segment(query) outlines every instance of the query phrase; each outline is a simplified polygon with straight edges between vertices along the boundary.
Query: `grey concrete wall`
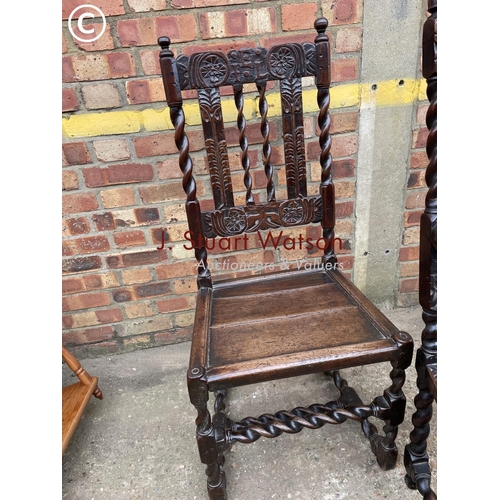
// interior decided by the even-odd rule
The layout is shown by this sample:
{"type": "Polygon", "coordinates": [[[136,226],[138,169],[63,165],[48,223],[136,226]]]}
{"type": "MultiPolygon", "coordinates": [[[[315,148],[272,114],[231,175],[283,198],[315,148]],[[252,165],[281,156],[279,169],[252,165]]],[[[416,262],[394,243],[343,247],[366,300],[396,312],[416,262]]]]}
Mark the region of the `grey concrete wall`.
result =
{"type": "Polygon", "coordinates": [[[412,134],[412,122],[415,104],[377,106],[378,83],[390,81],[396,86],[406,85],[405,79],[412,81],[420,77],[419,51],[422,21],[425,17],[425,6],[423,0],[365,0],[363,26],[364,32],[360,82],[372,90],[362,93],[359,130],[359,145],[355,211],[356,221],[354,244],[354,282],[377,305],[388,308],[395,307],[398,288],[398,253],[402,238],[405,192],[408,174],[412,134]]]}

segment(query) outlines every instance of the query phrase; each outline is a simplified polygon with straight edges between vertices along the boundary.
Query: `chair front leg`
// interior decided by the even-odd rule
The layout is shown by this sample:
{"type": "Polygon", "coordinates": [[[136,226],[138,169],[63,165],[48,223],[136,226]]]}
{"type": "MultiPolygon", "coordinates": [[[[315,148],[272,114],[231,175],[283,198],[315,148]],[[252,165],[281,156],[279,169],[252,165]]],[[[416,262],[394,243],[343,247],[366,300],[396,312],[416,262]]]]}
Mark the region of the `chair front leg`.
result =
{"type": "MultiPolygon", "coordinates": [[[[191,401],[198,413],[196,420],[196,436],[201,462],[206,465],[207,484],[207,488],[210,500],[227,500],[225,475],[222,469],[224,461],[224,457],[217,444],[216,437],[217,432],[212,419],[207,404],[209,397],[208,385],[204,375],[204,370],[194,367],[188,373],[188,388],[191,401]]],[[[215,422],[220,418],[216,412],[215,422]]]]}

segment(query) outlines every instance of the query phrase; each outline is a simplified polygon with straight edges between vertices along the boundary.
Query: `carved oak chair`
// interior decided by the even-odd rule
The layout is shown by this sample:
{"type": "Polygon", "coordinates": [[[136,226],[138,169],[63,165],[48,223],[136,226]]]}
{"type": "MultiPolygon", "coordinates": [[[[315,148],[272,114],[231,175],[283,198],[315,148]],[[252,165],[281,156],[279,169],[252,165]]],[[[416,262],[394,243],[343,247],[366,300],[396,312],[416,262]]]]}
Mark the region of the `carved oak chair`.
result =
{"type": "Polygon", "coordinates": [[[98,378],[89,375],[81,365],[77,358],[70,353],[65,347],[62,347],[62,357],[68,366],[75,374],[80,381],[62,388],[62,454],[64,454],[71,440],[86,407],[92,395],[99,399],[103,400],[103,395],[98,386],[98,378]]]}
{"type": "Polygon", "coordinates": [[[414,342],[408,333],[399,331],[339,270],[334,252],[335,198],[332,170],[329,105],[330,61],[331,55],[326,18],[315,21],[317,35],[313,43],[295,43],[222,52],[214,51],[174,57],[168,37],[159,37],[161,70],[183,176],[182,183],[187,196],[186,210],[198,267],[198,294],[187,380],[190,399],[197,411],[196,435],[201,461],[206,465],[209,499],[226,499],[226,482],[223,470],[224,454],[234,443],[251,443],[262,437],[274,438],[284,433],[297,433],[304,428],[317,429],[327,423],[336,424],[352,419],[359,422],[382,469],[395,467],[397,454],[395,439],[405,412],[405,397],[402,391],[406,369],[411,363],[414,342]],[[262,230],[304,225],[321,222],[325,248],[321,267],[310,270],[295,269],[213,283],[207,263],[206,238],[235,236],[262,230]],[[225,413],[225,399],[229,388],[318,372],[331,376],[341,395],[337,401],[231,421],[225,413]],[[182,90],[197,90],[215,209],[203,212],[196,194],[197,190],[185,127],[182,90]],[[301,78],[315,76],[317,91],[321,176],[319,194],[308,195],[303,120],[301,78]],[[246,125],[243,109],[243,88],[244,84],[255,84],[258,93],[262,138],[262,156],[267,182],[265,202],[256,202],[253,195],[246,125]],[[279,82],[282,112],[281,123],[286,161],[287,199],[276,199],[272,167],[266,86],[271,81],[279,82]],[[220,86],[233,86],[241,151],[241,171],[246,189],[246,204],[235,206],[220,95],[220,86]],[[339,373],[339,369],[380,362],[391,362],[390,386],[369,404],[364,404],[339,373]],[[368,417],[375,417],[385,423],[382,436],[368,417]],[[214,393],[214,413],[209,413],[209,393],[214,393]]]}
{"type": "Polygon", "coordinates": [[[426,196],[424,212],[421,217],[420,226],[419,299],[422,308],[425,326],[421,336],[422,344],[416,355],[417,386],[419,391],[414,400],[416,410],[412,417],[413,429],[410,435],[410,442],[405,448],[404,461],[407,472],[406,479],[407,486],[420,492],[425,500],[433,500],[438,497],[431,488],[431,474],[427,449],[427,440],[429,433],[429,426],[433,413],[432,402],[437,400],[437,0],[428,0],[428,11],[430,15],[424,24],[422,46],[422,72],[427,82],[427,95],[430,103],[426,117],[426,122],[429,133],[427,141],[427,153],[429,161],[426,171],[426,182],[429,189],[426,196]]]}

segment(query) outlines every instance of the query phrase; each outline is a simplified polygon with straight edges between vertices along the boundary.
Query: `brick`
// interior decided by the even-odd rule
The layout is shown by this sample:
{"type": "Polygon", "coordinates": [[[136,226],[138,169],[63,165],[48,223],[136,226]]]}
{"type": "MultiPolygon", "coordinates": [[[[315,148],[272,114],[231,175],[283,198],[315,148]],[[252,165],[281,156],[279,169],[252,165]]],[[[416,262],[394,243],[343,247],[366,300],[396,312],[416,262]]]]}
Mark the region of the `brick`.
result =
{"type": "Polygon", "coordinates": [[[106,257],[106,260],[108,267],[113,268],[125,267],[140,266],[162,262],[167,260],[167,255],[165,250],[158,251],[157,249],[152,251],[147,251],[125,254],[117,256],[110,256],[106,257]]]}
{"type": "Polygon", "coordinates": [[[107,22],[103,32],[103,27],[102,23],[93,23],[85,24],[85,30],[93,30],[93,35],[82,33],[79,29],[77,23],[72,23],[72,25],[75,35],[84,40],[89,38],[93,38],[99,34],[100,34],[99,38],[91,42],[83,42],[73,37],[73,42],[81,49],[87,52],[110,50],[114,49],[113,39],[111,33],[111,26],[107,22]]]}
{"type": "Polygon", "coordinates": [[[202,39],[207,39],[264,34],[267,34],[276,32],[276,16],[275,9],[266,8],[264,9],[252,9],[228,11],[224,12],[220,11],[204,12],[199,14],[200,27],[202,35],[202,39]]]}
{"type": "Polygon", "coordinates": [[[410,160],[410,168],[415,169],[422,169],[427,168],[429,161],[427,156],[426,151],[420,151],[416,152],[412,152],[410,160]]]}
{"type": "Polygon", "coordinates": [[[114,308],[116,309],[102,310],[98,310],[94,312],[100,324],[101,323],[110,323],[120,321],[123,319],[122,313],[120,309],[114,308]]]}
{"type": "Polygon", "coordinates": [[[70,332],[64,332],[62,336],[63,341],[63,345],[69,345],[93,343],[99,342],[112,339],[114,334],[112,328],[109,326],[105,326],[103,327],[97,327],[91,328],[70,332]]]}
{"type": "Polygon", "coordinates": [[[281,6],[282,27],[283,31],[292,31],[304,29],[310,29],[312,28],[317,17],[317,10],[318,6],[317,3],[302,3],[300,4],[289,4],[281,6]]]}
{"type": "Polygon", "coordinates": [[[408,195],[406,203],[406,208],[411,209],[419,209],[424,207],[425,203],[425,199],[427,191],[419,191],[415,192],[412,192],[412,193],[408,195]]]}
{"type": "Polygon", "coordinates": [[[416,119],[418,124],[422,126],[426,126],[426,118],[429,107],[428,103],[424,104],[422,104],[418,106],[417,111],[417,115],[416,119]]]}
{"type": "Polygon", "coordinates": [[[116,302],[120,303],[127,302],[133,300],[132,294],[130,290],[124,289],[113,290],[113,300],[116,302]]]}
{"type": "Polygon", "coordinates": [[[402,244],[405,245],[419,244],[420,227],[416,226],[414,227],[410,227],[405,229],[403,233],[402,244]]]}
{"type": "Polygon", "coordinates": [[[316,32],[313,34],[310,32],[306,34],[299,34],[301,33],[284,35],[277,34],[269,37],[265,37],[260,39],[259,45],[264,47],[269,48],[274,45],[284,44],[291,43],[304,43],[306,42],[313,43],[316,32]]]}
{"type": "Polygon", "coordinates": [[[144,80],[137,80],[126,82],[126,89],[128,101],[131,104],[136,104],[156,102],[161,102],[165,101],[165,94],[162,79],[157,77],[156,79],[144,80]]]}
{"type": "Polygon", "coordinates": [[[339,202],[335,203],[335,214],[336,218],[341,218],[346,217],[353,214],[354,204],[353,202],[344,202],[338,203],[339,202]]]}
{"type": "Polygon", "coordinates": [[[400,249],[399,255],[399,259],[401,262],[408,261],[417,260],[419,257],[419,248],[420,247],[417,246],[413,247],[405,247],[400,249]]]}
{"type": "Polygon", "coordinates": [[[362,43],[363,29],[360,27],[346,27],[338,29],[337,33],[335,45],[335,52],[340,53],[346,53],[351,52],[360,51],[362,47],[362,43]]]}
{"type": "Polygon", "coordinates": [[[65,190],[74,190],[78,189],[78,177],[76,172],[75,171],[67,170],[63,170],[62,175],[62,189],[65,190]]]}
{"type": "Polygon", "coordinates": [[[424,127],[417,130],[413,132],[413,135],[412,148],[425,148],[427,143],[427,138],[429,133],[427,128],[424,127]]]}
{"type": "Polygon", "coordinates": [[[195,275],[197,271],[196,268],[196,262],[193,258],[192,260],[185,262],[176,263],[160,265],[155,268],[159,280],[163,280],[182,277],[191,277],[195,275]]]}
{"type": "Polygon", "coordinates": [[[249,0],[172,0],[171,4],[173,8],[188,8],[211,7],[238,4],[249,3],[249,0]]]}
{"type": "Polygon", "coordinates": [[[72,240],[71,243],[75,245],[78,253],[95,253],[102,252],[106,251],[110,249],[109,243],[106,237],[102,236],[91,236],[93,237],[81,238],[76,240],[72,240]]]}
{"type": "MultiPolygon", "coordinates": [[[[331,120],[330,131],[332,134],[336,134],[348,132],[355,132],[357,127],[358,117],[359,116],[357,112],[342,112],[340,113],[333,113],[331,116],[331,120]]],[[[319,136],[319,127],[317,129],[318,134],[319,136]]]]}
{"type": "Polygon", "coordinates": [[[128,0],[129,6],[132,12],[145,12],[161,10],[167,9],[166,0],[128,0]]]}
{"type": "Polygon", "coordinates": [[[172,328],[172,323],[171,319],[163,315],[152,318],[140,319],[123,321],[123,322],[115,327],[117,335],[121,337],[128,337],[134,335],[138,335],[146,333],[151,333],[160,332],[172,328]]]}
{"type": "Polygon", "coordinates": [[[322,0],[322,8],[324,16],[328,19],[330,25],[339,25],[360,23],[362,19],[362,10],[363,0],[336,0],[332,4],[332,0],[322,0]]]}
{"type": "Polygon", "coordinates": [[[411,277],[418,276],[419,272],[419,263],[420,262],[416,261],[415,262],[403,263],[401,267],[401,277],[411,277]]]}
{"type": "Polygon", "coordinates": [[[178,152],[174,140],[174,133],[169,133],[157,134],[141,137],[134,138],[134,146],[136,151],[137,157],[142,158],[142,157],[163,155],[174,154],[178,152]]]}
{"type": "Polygon", "coordinates": [[[67,56],[62,59],[62,81],[65,82],[72,82],[77,81],[75,73],[75,70],[73,66],[73,60],[71,56],[67,56]]]}
{"type": "Polygon", "coordinates": [[[130,206],[135,204],[135,199],[134,190],[131,188],[119,188],[115,189],[111,189],[99,192],[103,203],[103,208],[113,208],[117,207],[130,206]]]}
{"type": "Polygon", "coordinates": [[[250,40],[241,41],[235,40],[224,40],[219,43],[209,43],[209,42],[202,44],[190,45],[183,48],[182,53],[186,55],[191,55],[196,52],[205,51],[219,50],[224,53],[228,53],[232,50],[239,50],[246,47],[251,48],[257,47],[256,43],[250,40]]]}
{"type": "MultiPolygon", "coordinates": [[[[345,156],[350,156],[356,153],[358,149],[358,142],[357,134],[344,134],[346,135],[333,136],[331,142],[331,150],[330,150],[332,157],[337,158],[345,156]]],[[[309,143],[306,145],[307,151],[307,159],[313,161],[319,159],[321,152],[320,144],[315,141],[309,143]]]]}
{"type": "Polygon", "coordinates": [[[68,52],[68,49],[66,39],[63,31],[62,36],[62,54],[64,54],[68,52]]]}
{"type": "Polygon", "coordinates": [[[159,56],[160,50],[158,49],[156,50],[145,50],[140,52],[140,57],[142,68],[145,75],[157,75],[161,74],[159,62],[159,56]]]}
{"type": "Polygon", "coordinates": [[[78,235],[85,234],[90,232],[90,227],[88,221],[85,217],[81,217],[77,218],[71,218],[64,221],[64,227],[68,230],[70,235],[78,235]]]}
{"type": "Polygon", "coordinates": [[[192,326],[194,322],[194,311],[188,311],[190,312],[182,313],[178,314],[180,313],[175,314],[174,319],[174,326],[177,327],[185,327],[192,326]]]}
{"type": "Polygon", "coordinates": [[[86,290],[98,289],[103,287],[103,283],[102,279],[100,275],[89,275],[91,276],[86,276],[82,278],[82,281],[86,290]]]}
{"type": "Polygon", "coordinates": [[[76,249],[76,245],[72,242],[64,241],[62,243],[62,256],[64,257],[73,255],[79,251],[76,249]]]}
{"type": "Polygon", "coordinates": [[[131,208],[126,210],[120,210],[112,212],[115,221],[116,227],[123,227],[123,228],[135,226],[137,223],[134,212],[131,208]]]}
{"type": "Polygon", "coordinates": [[[95,226],[98,231],[105,231],[112,230],[116,228],[116,226],[112,212],[106,212],[101,214],[94,214],[92,217],[93,223],[94,221],[95,226]]]}
{"type": "Polygon", "coordinates": [[[135,336],[131,338],[127,338],[123,339],[123,346],[125,347],[130,346],[135,349],[137,349],[140,345],[147,346],[150,342],[150,335],[148,334],[144,334],[146,335],[135,336]]]}
{"type": "Polygon", "coordinates": [[[71,88],[62,88],[62,111],[65,112],[73,111],[79,109],[78,100],[74,90],[71,88]]]}
{"type": "MultiPolygon", "coordinates": [[[[159,203],[176,199],[183,200],[187,197],[180,182],[171,182],[169,183],[161,184],[139,188],[139,194],[144,204],[159,203]]],[[[197,183],[197,196],[204,196],[204,187],[202,183],[197,183]]]]}
{"type": "Polygon", "coordinates": [[[101,83],[103,84],[82,85],[82,92],[85,105],[87,109],[107,109],[121,107],[120,98],[117,87],[113,84],[109,83],[101,83]]]}
{"type": "Polygon", "coordinates": [[[131,319],[152,316],[156,314],[151,304],[147,302],[143,303],[134,304],[136,303],[126,305],[124,308],[125,312],[127,318],[131,319]]]}
{"type": "Polygon", "coordinates": [[[158,312],[163,313],[168,313],[190,309],[194,308],[196,303],[195,295],[191,297],[182,297],[160,300],[157,302],[158,312]]]}
{"type": "MultiPolygon", "coordinates": [[[[101,9],[101,10],[105,16],[111,16],[123,14],[125,13],[123,2],[123,0],[92,0],[92,5],[93,5],[101,9]]],[[[85,2],[81,0],[64,0],[62,7],[62,19],[66,20],[74,9],[85,2]]],[[[96,12],[94,11],[88,11],[91,12],[96,12]]]]}
{"type": "Polygon", "coordinates": [[[100,256],[89,256],[87,257],[79,257],[71,258],[63,260],[62,271],[67,274],[80,272],[102,268],[101,267],[102,264],[100,256]]]}
{"type": "MultiPolygon", "coordinates": [[[[193,274],[189,277],[177,279],[174,283],[174,291],[179,295],[194,293],[198,290],[197,283],[197,278],[193,274]]],[[[196,274],[196,267],[195,272],[196,274]]]]}
{"type": "Polygon", "coordinates": [[[71,165],[79,165],[83,164],[90,163],[91,160],[85,143],[81,142],[77,142],[75,143],[66,143],[62,145],[63,156],[63,160],[66,164],[71,165]]]}
{"type": "Polygon", "coordinates": [[[105,306],[109,305],[111,301],[108,292],[99,292],[97,293],[92,293],[76,295],[71,295],[73,296],[63,298],[63,305],[62,309],[64,312],[97,307],[105,306]]]}
{"type": "Polygon", "coordinates": [[[157,282],[152,284],[141,285],[134,288],[135,293],[138,297],[143,298],[162,295],[166,294],[171,293],[171,288],[169,282],[157,282]]]}
{"type": "Polygon", "coordinates": [[[180,329],[175,329],[171,331],[166,331],[158,333],[154,335],[154,341],[156,345],[167,345],[172,344],[189,341],[192,339],[192,328],[182,328],[180,329]]]}
{"type": "MultiPolygon", "coordinates": [[[[177,179],[183,176],[182,172],[179,166],[179,160],[176,158],[167,158],[165,161],[157,163],[158,176],[160,180],[171,179],[177,179]]],[[[194,165],[194,171],[196,175],[197,173],[196,163],[201,163],[203,166],[203,170],[205,167],[205,163],[203,158],[201,162],[196,161],[199,159],[192,158],[194,165]]],[[[205,169],[202,173],[206,173],[205,169]]]]}
{"type": "Polygon", "coordinates": [[[405,227],[416,225],[420,224],[421,215],[423,214],[423,210],[416,210],[418,211],[405,212],[405,227]]]}
{"type": "Polygon", "coordinates": [[[354,58],[338,59],[332,62],[331,70],[332,72],[332,82],[342,82],[356,80],[358,79],[358,57],[354,58]]]}
{"type": "Polygon", "coordinates": [[[110,73],[107,59],[104,54],[93,54],[91,55],[85,55],[73,56],[66,58],[63,62],[67,59],[71,60],[67,63],[67,67],[63,69],[63,77],[64,81],[71,82],[85,81],[102,80],[110,78],[110,73]]]}
{"type": "Polygon", "coordinates": [[[409,189],[416,188],[424,188],[426,187],[425,176],[425,170],[418,170],[420,171],[411,172],[409,177],[408,179],[407,186],[409,189]]]}
{"type": "Polygon", "coordinates": [[[93,141],[93,146],[99,161],[108,162],[130,159],[130,152],[128,142],[123,139],[111,139],[107,140],[93,141]]]}
{"type": "MultiPolygon", "coordinates": [[[[123,283],[126,285],[141,283],[145,283],[150,282],[152,278],[149,269],[145,268],[139,268],[141,269],[122,270],[121,272],[123,283]]],[[[160,279],[166,279],[164,278],[159,278],[160,279]]]]}
{"type": "Polygon", "coordinates": [[[400,281],[399,290],[402,293],[417,292],[418,290],[418,280],[419,279],[416,278],[412,279],[404,279],[400,281]]]}
{"type": "Polygon", "coordinates": [[[139,224],[146,223],[159,222],[160,218],[159,217],[159,212],[157,208],[142,208],[140,209],[135,209],[134,212],[136,219],[139,224]]]}
{"type": "Polygon", "coordinates": [[[128,164],[111,165],[105,168],[91,167],[83,170],[85,181],[87,187],[99,187],[127,183],[134,183],[147,181],[151,181],[154,176],[153,166],[149,164],[142,164],[130,163],[128,164]]]}
{"type": "Polygon", "coordinates": [[[133,246],[146,245],[146,241],[144,233],[141,231],[123,231],[125,232],[114,233],[113,237],[115,244],[118,248],[127,248],[133,246]]]}
{"type": "Polygon", "coordinates": [[[195,40],[197,36],[197,29],[194,14],[186,14],[175,16],[148,18],[122,20],[117,22],[117,31],[120,42],[123,47],[152,45],[156,45],[156,41],[159,36],[168,35],[173,43],[189,41],[195,40]]]}
{"type": "Polygon", "coordinates": [[[80,279],[75,279],[71,278],[73,279],[67,279],[62,281],[62,288],[63,294],[67,294],[82,291],[84,290],[82,282],[80,279]]]}
{"type": "Polygon", "coordinates": [[[96,198],[94,194],[90,193],[79,193],[77,194],[70,194],[62,196],[62,201],[63,213],[68,214],[72,213],[93,211],[98,208],[98,203],[96,198]]]}
{"type": "MultiPolygon", "coordinates": [[[[262,135],[260,127],[260,123],[253,123],[248,125],[247,124],[246,134],[249,144],[262,144],[262,135]]],[[[226,138],[228,147],[235,146],[239,146],[239,131],[237,127],[227,127],[226,132],[226,138]]],[[[276,121],[272,121],[269,125],[269,141],[276,141],[278,138],[278,130],[276,121]]]]}
{"type": "Polygon", "coordinates": [[[125,78],[130,77],[136,75],[135,62],[132,54],[123,52],[114,52],[106,55],[109,69],[110,78],[125,78]]]}

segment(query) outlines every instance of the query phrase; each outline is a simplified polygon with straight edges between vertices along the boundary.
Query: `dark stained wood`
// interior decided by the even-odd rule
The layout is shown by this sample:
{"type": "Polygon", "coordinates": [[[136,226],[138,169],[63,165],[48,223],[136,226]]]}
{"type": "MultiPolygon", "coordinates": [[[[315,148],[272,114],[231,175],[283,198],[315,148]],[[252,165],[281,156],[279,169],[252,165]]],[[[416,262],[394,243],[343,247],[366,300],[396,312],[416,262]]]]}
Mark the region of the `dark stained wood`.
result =
{"type": "Polygon", "coordinates": [[[405,410],[405,397],[402,390],[406,369],[411,363],[414,343],[409,335],[398,330],[335,266],[335,190],[332,173],[329,102],[330,104],[331,55],[326,18],[315,21],[317,35],[313,42],[281,44],[267,48],[245,48],[228,52],[212,51],[174,57],[167,37],[160,38],[162,75],[178,148],[189,227],[198,265],[198,293],[187,381],[190,400],[196,410],[196,437],[201,461],[206,467],[208,493],[211,500],[227,499],[223,454],[236,442],[250,443],[261,437],[274,438],[283,433],[295,433],[304,428],[318,429],[326,423],[338,424],[350,419],[359,422],[380,467],[385,470],[395,467],[397,456],[395,441],[405,410]],[[310,269],[282,271],[212,283],[207,264],[207,238],[228,237],[260,231],[306,225],[321,222],[325,248],[321,265],[310,269]],[[341,395],[338,400],[234,421],[224,411],[228,388],[302,375],[323,372],[330,376],[341,395]],[[181,89],[197,89],[204,132],[209,174],[215,205],[215,210],[202,212],[197,197],[182,107],[181,89]],[[321,177],[320,191],[308,195],[301,79],[305,76],[316,76],[321,177]],[[266,200],[257,204],[253,196],[243,102],[243,85],[251,83],[257,88],[262,140],[262,165],[266,178],[266,200]],[[237,112],[241,167],[232,171],[243,175],[246,190],[244,206],[235,206],[219,92],[219,86],[232,86],[237,112]],[[282,109],[280,128],[284,147],[287,200],[276,200],[266,93],[267,82],[279,80],[282,109]],[[388,373],[390,386],[366,405],[341,376],[338,369],[388,361],[393,368],[388,373]],[[370,418],[384,422],[381,434],[370,418]],[[214,397],[214,412],[209,409],[210,392],[214,397]]]}
{"type": "Polygon", "coordinates": [[[405,478],[407,486],[420,492],[425,500],[432,500],[438,497],[431,488],[431,473],[427,451],[427,441],[433,412],[432,405],[437,399],[437,0],[428,0],[428,11],[430,15],[424,24],[422,46],[422,72],[427,82],[427,95],[430,104],[426,116],[426,124],[429,131],[426,148],[427,155],[429,159],[425,177],[428,188],[424,212],[421,217],[420,230],[419,302],[422,307],[425,326],[422,332],[422,346],[418,349],[416,357],[417,385],[419,390],[414,401],[416,410],[412,417],[413,429],[410,435],[410,443],[405,447],[404,462],[407,474],[405,478]]]}

